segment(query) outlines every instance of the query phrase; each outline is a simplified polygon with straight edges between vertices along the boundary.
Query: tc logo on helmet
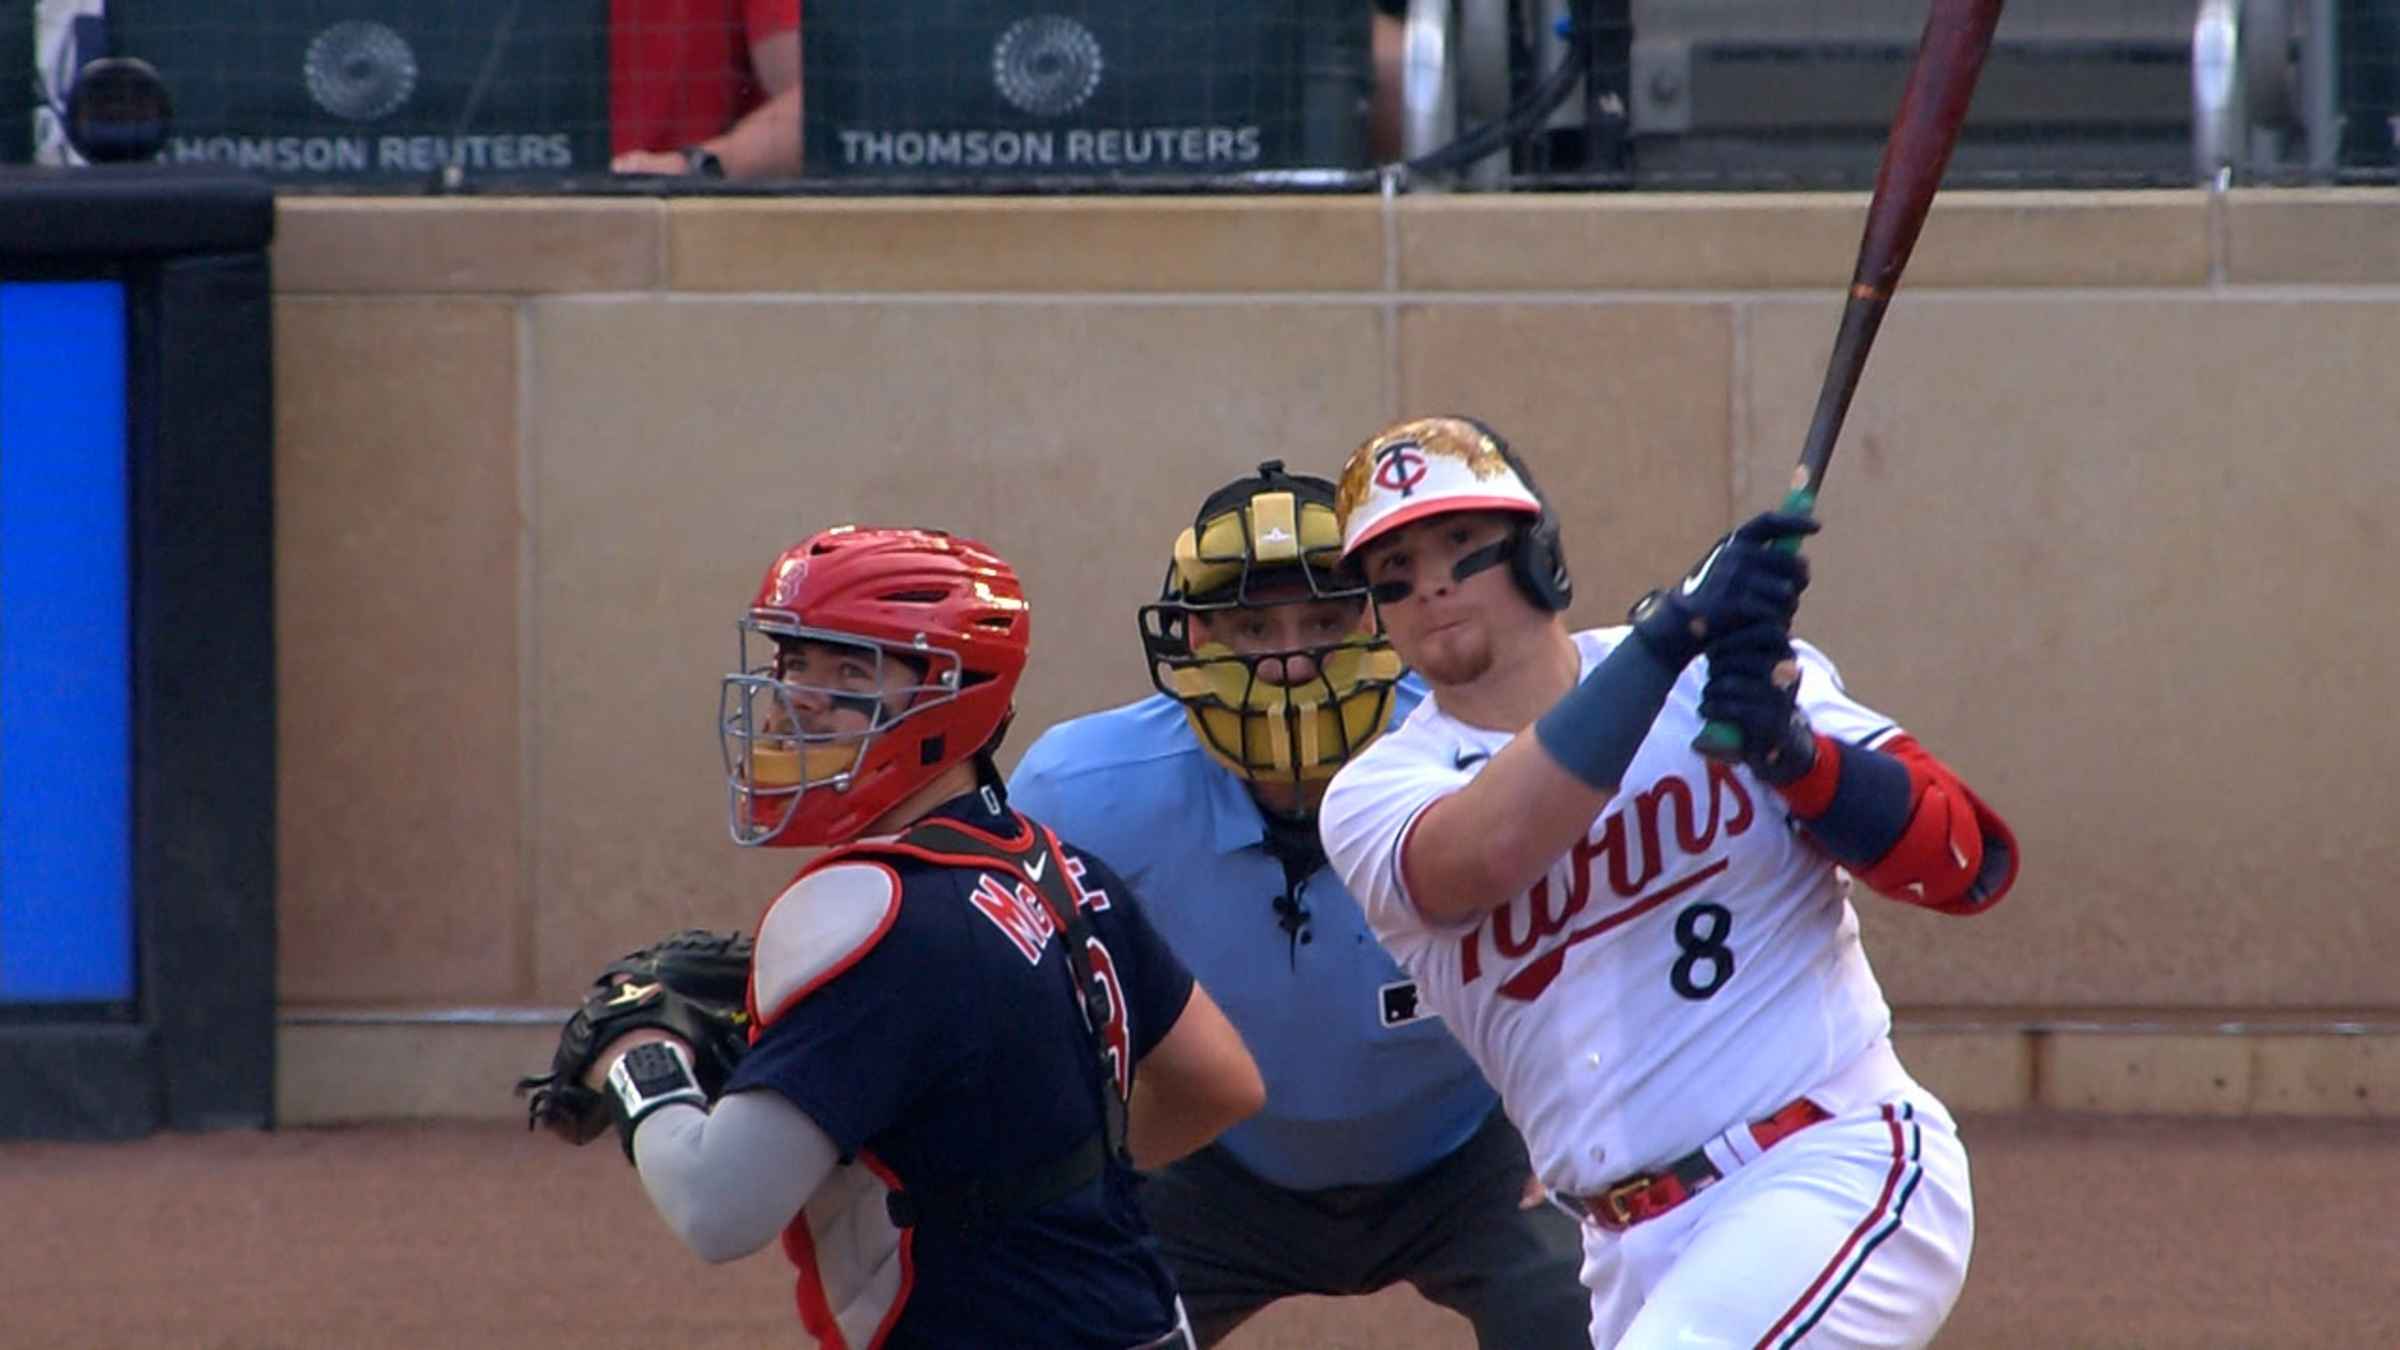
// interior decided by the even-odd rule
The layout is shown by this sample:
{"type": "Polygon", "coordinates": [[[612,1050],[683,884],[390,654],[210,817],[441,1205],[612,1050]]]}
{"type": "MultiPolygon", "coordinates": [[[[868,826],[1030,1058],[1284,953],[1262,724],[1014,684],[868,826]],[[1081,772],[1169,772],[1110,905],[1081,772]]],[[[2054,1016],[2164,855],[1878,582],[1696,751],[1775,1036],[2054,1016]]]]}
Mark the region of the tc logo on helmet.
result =
{"type": "Polygon", "coordinates": [[[1414,487],[1427,476],[1428,466],[1419,446],[1413,442],[1401,441],[1384,446],[1376,452],[1377,468],[1374,481],[1377,485],[1406,497],[1412,495],[1414,487]]]}
{"type": "Polygon", "coordinates": [[[775,569],[771,598],[772,608],[791,609],[808,575],[809,568],[807,557],[790,556],[783,559],[775,569]]]}

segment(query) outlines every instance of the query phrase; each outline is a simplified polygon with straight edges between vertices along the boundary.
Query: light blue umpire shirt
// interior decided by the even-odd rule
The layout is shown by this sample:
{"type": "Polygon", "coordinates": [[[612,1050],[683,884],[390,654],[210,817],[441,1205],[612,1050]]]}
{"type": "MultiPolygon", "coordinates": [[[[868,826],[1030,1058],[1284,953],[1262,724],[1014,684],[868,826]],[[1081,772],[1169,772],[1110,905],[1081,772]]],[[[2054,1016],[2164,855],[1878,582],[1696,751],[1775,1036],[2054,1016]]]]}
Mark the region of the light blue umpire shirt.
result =
{"type": "MultiPolygon", "coordinates": [[[[1261,1069],[1268,1093],[1263,1111],[1227,1131],[1218,1142],[1236,1161],[1271,1185],[1300,1190],[1396,1182],[1416,1174],[1458,1149],[1496,1108],[1496,1096],[1439,1019],[1421,1010],[1413,983],[1375,941],[1357,905],[1329,865],[1318,868],[1301,886],[1312,941],[1296,945],[1280,925],[1274,903],[1286,890],[1284,867],[1265,849],[1265,820],[1242,780],[1205,752],[1179,703],[1160,693],[1133,704],[1060,722],[1030,746],[1009,782],[1011,805],[1107,862],[1133,887],[1149,919],[1237,1027],[1261,1069]]],[[[1423,698],[1423,686],[1412,675],[1398,687],[1394,723],[1423,698]]]]}

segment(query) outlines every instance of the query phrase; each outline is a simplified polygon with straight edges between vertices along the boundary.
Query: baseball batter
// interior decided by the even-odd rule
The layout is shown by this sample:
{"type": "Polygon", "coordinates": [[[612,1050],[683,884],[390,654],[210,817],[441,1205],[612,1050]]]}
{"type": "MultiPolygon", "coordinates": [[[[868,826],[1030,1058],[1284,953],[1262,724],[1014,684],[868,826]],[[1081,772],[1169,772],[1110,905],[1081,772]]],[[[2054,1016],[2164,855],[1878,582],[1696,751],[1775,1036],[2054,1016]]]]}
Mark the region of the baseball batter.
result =
{"type": "Polygon", "coordinates": [[[618,1037],[591,1066],[647,1191],[670,1226],[707,1260],[742,1256],[777,1238],[797,1268],[799,1316],[826,1350],[973,1346],[1191,1349],[1173,1282],[1135,1202],[1136,1166],[1162,1166],[1257,1108],[1264,1088],[1236,1032],[1148,924],[1132,894],[1104,864],[1009,808],[991,754],[1006,726],[1027,650],[1029,611],[1015,572],[980,544],[932,531],[841,528],[818,534],[778,556],[742,620],[744,665],[724,680],[720,719],[736,840],[745,844],[827,846],[775,900],[758,927],[751,981],[752,1042],[713,1105],[695,1083],[686,1046],[655,1031],[618,1037]]]}
{"type": "Polygon", "coordinates": [[[1490,1087],[1374,937],[1322,854],[1314,811],[1333,773],[1423,695],[1370,625],[1365,590],[1340,574],[1334,483],[1267,462],[1209,494],[1176,539],[1159,599],[1140,611],[1155,696],[1053,726],[1025,754],[1010,783],[1014,802],[1110,860],[1142,893],[1149,918],[1211,992],[1257,1055],[1268,1089],[1266,1107],[1196,1154],[1150,1176],[1140,1195],[1204,1347],[1219,1342],[1268,1304],[1292,1295],[1363,1295],[1401,1281],[1468,1319],[1486,1350],[1550,1350],[1584,1344],[1587,1317],[1577,1225],[1549,1207],[1524,1204],[1529,1161],[1490,1087]]]}
{"type": "Polygon", "coordinates": [[[1582,1217],[1595,1346],[1918,1346],[1937,1333],[1963,1284],[1973,1235],[1967,1161],[1947,1109],[1903,1070],[1888,1041],[1890,1014],[1862,950],[1845,872],[1882,895],[1947,914],[1977,914],[1998,901],[2016,876],[2017,852],[2005,823],[1891,719],[1848,697],[1831,662],[1788,634],[1808,574],[1794,544],[1816,524],[1800,514],[1760,515],[1719,542],[1679,586],[1647,597],[1628,626],[1570,633],[1560,616],[1572,592],[1554,520],[1521,461],[1482,423],[1447,417],[1400,423],[1358,449],[1339,482],[1345,559],[1362,571],[1392,645],[1431,687],[1426,702],[1338,774],[1320,813],[1327,851],[1383,942],[1499,1090],[1556,1202],[1582,1217]],[[1743,733],[1743,762],[1718,763],[1690,748],[1707,720],[1729,721],[1743,733]]]}

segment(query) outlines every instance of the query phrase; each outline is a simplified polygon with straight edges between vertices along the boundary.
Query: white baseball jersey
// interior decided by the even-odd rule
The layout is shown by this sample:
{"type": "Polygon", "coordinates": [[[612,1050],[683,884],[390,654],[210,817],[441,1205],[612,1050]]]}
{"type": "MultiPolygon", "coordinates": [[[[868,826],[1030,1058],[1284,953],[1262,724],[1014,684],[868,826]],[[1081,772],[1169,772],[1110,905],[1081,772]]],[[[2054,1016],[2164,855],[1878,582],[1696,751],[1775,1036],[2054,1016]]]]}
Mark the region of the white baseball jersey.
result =
{"type": "MultiPolygon", "coordinates": [[[[1695,660],[1679,678],[1614,796],[1583,839],[1528,891],[1466,923],[1429,922],[1408,895],[1398,864],[1402,842],[1427,806],[1466,784],[1512,736],[1452,719],[1432,697],[1338,774],[1319,815],[1326,849],[1382,943],[1419,983],[1421,995],[1477,1061],[1526,1139],[1538,1177],[1552,1189],[1584,1194],[1671,1161],[1738,1123],[1764,1117],[1817,1086],[1888,1036],[1891,1014],[1861,949],[1846,882],[1829,858],[1799,835],[1780,796],[1742,768],[1717,765],[1692,752],[1705,664],[1695,660]]],[[[1799,702],[1817,730],[1844,742],[1874,745],[1898,733],[1892,721],[1846,697],[1834,667],[1814,648],[1795,642],[1803,670],[1799,702]]],[[[1576,635],[1586,673],[1631,630],[1616,627],[1576,635]]]]}

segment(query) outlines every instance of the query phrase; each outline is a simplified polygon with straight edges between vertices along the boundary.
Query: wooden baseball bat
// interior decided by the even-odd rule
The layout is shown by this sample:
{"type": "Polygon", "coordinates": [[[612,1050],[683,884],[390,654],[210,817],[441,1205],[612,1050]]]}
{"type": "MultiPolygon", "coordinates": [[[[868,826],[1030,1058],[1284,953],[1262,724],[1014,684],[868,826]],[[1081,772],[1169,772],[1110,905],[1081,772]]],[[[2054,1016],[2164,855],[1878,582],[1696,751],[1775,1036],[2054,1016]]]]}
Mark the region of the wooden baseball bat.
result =
{"type": "MultiPolygon", "coordinates": [[[[1782,510],[1812,514],[1841,428],[1887,306],[1914,247],[1952,153],[2005,0],[1934,0],[1878,169],[1853,277],[1812,419],[1782,510]]],[[[1711,720],[1694,739],[1694,749],[1712,759],[1740,760],[1743,742],[1739,729],[1731,723],[1711,720]]]]}

